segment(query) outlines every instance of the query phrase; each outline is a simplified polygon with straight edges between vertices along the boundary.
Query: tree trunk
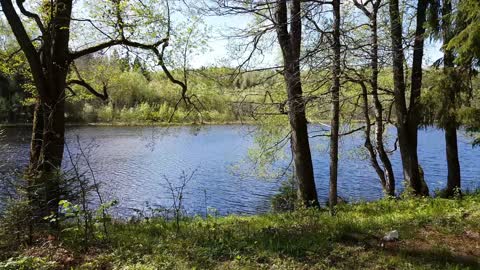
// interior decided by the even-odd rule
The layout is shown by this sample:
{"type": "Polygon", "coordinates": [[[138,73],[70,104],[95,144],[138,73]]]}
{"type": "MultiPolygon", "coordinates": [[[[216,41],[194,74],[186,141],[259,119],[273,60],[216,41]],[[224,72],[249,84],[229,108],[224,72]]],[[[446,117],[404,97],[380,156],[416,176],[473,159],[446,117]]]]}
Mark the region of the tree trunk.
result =
{"type": "Polygon", "coordinates": [[[370,162],[372,166],[375,170],[380,180],[382,187],[386,192],[387,188],[387,184],[385,172],[382,169],[377,159],[377,155],[374,147],[371,141],[371,122],[369,112],[368,90],[366,86],[363,82],[359,82],[362,89],[363,109],[364,116],[365,122],[366,127],[364,131],[365,135],[365,141],[364,145],[367,149],[369,153],[370,158],[370,162]]]}
{"type": "Polygon", "coordinates": [[[418,141],[418,130],[420,110],[420,100],[422,84],[423,70],[422,66],[423,62],[424,48],[424,41],[426,17],[428,4],[428,0],[418,0],[417,5],[416,25],[414,45],[413,48],[413,55],[411,81],[411,86],[410,101],[408,113],[408,123],[407,127],[409,147],[410,150],[408,151],[410,163],[409,169],[411,177],[410,180],[410,185],[416,195],[429,196],[428,187],[420,171],[420,167],[418,159],[417,149],[418,141]]]}
{"type": "MultiPolygon", "coordinates": [[[[50,93],[55,92],[60,92],[58,96],[61,97],[55,102],[51,102],[43,104],[37,103],[35,107],[30,153],[30,163],[28,172],[29,180],[29,196],[33,205],[39,209],[37,218],[41,221],[43,217],[58,213],[58,204],[62,195],[62,186],[59,172],[61,168],[63,158],[64,146],[65,121],[64,114],[64,99],[63,90],[49,90],[50,93]]],[[[56,77],[61,79],[62,76],[56,77]]]]}
{"type": "Polygon", "coordinates": [[[384,168],[384,175],[385,181],[384,190],[387,195],[391,196],[395,196],[395,179],[391,162],[384,147],[383,132],[384,134],[383,108],[378,95],[378,76],[379,72],[378,67],[378,36],[377,13],[378,11],[376,6],[375,9],[372,13],[371,22],[372,35],[371,39],[373,48],[372,53],[371,65],[372,71],[371,85],[375,111],[375,131],[376,149],[384,168]]]}
{"type": "Polygon", "coordinates": [[[43,54],[41,58],[47,87],[46,94],[41,98],[44,102],[44,132],[41,157],[40,172],[42,180],[45,186],[47,209],[50,213],[58,215],[58,204],[61,198],[63,192],[59,172],[61,168],[63,157],[65,138],[65,98],[66,80],[70,63],[69,47],[71,14],[72,8],[72,0],[58,0],[50,7],[54,14],[51,20],[50,30],[53,38],[45,40],[43,50],[51,53],[43,54]]]}
{"type": "Polygon", "coordinates": [[[339,97],[340,99],[340,67],[341,63],[340,32],[340,0],[333,0],[333,15],[334,19],[333,32],[333,42],[332,46],[334,55],[332,71],[333,71],[332,94],[332,114],[331,125],[330,148],[330,178],[329,201],[330,210],[332,214],[334,213],[333,209],[337,202],[337,196],[338,198],[337,189],[338,167],[338,144],[339,140],[340,114],[339,97]]]}
{"type": "MultiPolygon", "coordinates": [[[[457,136],[457,129],[458,125],[455,114],[456,104],[456,93],[457,89],[451,89],[450,87],[446,89],[447,92],[444,96],[446,100],[444,103],[447,104],[446,121],[444,128],[445,130],[446,154],[448,171],[447,186],[444,194],[448,197],[454,196],[456,192],[460,192],[461,184],[461,171],[458,153],[457,136]]],[[[452,15],[452,5],[450,0],[444,0],[442,7],[442,30],[444,47],[449,43],[452,37],[451,20],[447,17],[452,15]]],[[[447,76],[452,72],[456,72],[454,62],[454,56],[451,50],[444,49],[444,75],[447,76]]]]}
{"type": "Polygon", "coordinates": [[[417,153],[418,119],[418,104],[421,91],[422,77],[422,66],[424,35],[425,31],[424,26],[426,15],[427,2],[424,0],[419,0],[417,10],[417,24],[415,34],[414,51],[412,67],[412,82],[409,109],[407,108],[405,78],[403,65],[404,59],[402,40],[402,24],[399,9],[399,5],[398,0],[391,0],[389,3],[393,64],[394,92],[397,133],[398,137],[404,177],[409,186],[414,194],[419,195],[428,195],[428,188],[421,176],[417,153]]]}
{"type": "Polygon", "coordinates": [[[285,78],[287,83],[287,88],[289,101],[289,119],[292,132],[291,137],[291,144],[295,167],[295,174],[297,179],[298,189],[298,199],[306,206],[318,206],[318,202],[316,188],[314,180],[313,167],[308,135],[308,129],[305,111],[305,103],[302,94],[301,82],[299,76],[300,71],[297,65],[297,71],[290,72],[286,72],[285,78]]]}
{"type": "Polygon", "coordinates": [[[368,2],[361,2],[354,0],[354,4],[369,18],[371,33],[371,40],[370,65],[372,72],[370,80],[371,92],[374,101],[375,123],[375,148],[371,140],[371,122],[369,112],[369,103],[367,86],[364,81],[360,80],[359,83],[362,89],[362,94],[364,106],[363,110],[366,123],[365,134],[366,137],[364,146],[366,147],[369,153],[371,165],[376,171],[386,195],[391,196],[395,196],[395,179],[392,166],[390,160],[386,151],[385,151],[383,135],[384,131],[383,107],[379,98],[378,89],[378,77],[379,73],[378,58],[378,12],[381,5],[381,0],[371,1],[371,10],[367,9],[368,2]],[[383,171],[377,159],[378,155],[383,166],[383,171]]]}
{"type": "Polygon", "coordinates": [[[41,160],[41,170],[48,172],[61,169],[61,163],[62,165],[65,139],[64,141],[65,127],[65,78],[61,73],[57,73],[59,82],[58,88],[51,90],[56,97],[44,105],[44,129],[42,149],[41,160]]]}
{"type": "Polygon", "coordinates": [[[448,174],[447,186],[446,191],[446,195],[450,197],[456,194],[454,192],[460,192],[461,184],[461,177],[460,164],[458,155],[457,134],[457,125],[453,116],[451,118],[445,127],[446,154],[447,158],[448,174]]]}
{"type": "Polygon", "coordinates": [[[36,104],[35,104],[32,129],[32,134],[30,148],[30,156],[29,173],[32,173],[38,169],[43,140],[44,120],[43,106],[40,100],[37,100],[36,104]]]}
{"type": "Polygon", "coordinates": [[[39,170],[41,180],[44,185],[46,197],[46,208],[49,214],[58,214],[58,204],[63,193],[59,172],[62,164],[65,140],[64,139],[65,129],[64,106],[64,100],[62,99],[55,104],[49,104],[45,107],[48,107],[44,123],[45,125],[42,148],[40,169],[39,170]]]}
{"type": "MultiPolygon", "coordinates": [[[[53,13],[48,31],[49,35],[43,42],[38,59],[41,66],[40,68],[32,68],[32,74],[41,79],[40,83],[36,83],[42,105],[43,121],[43,128],[40,155],[35,152],[30,155],[39,157],[37,164],[32,165],[36,167],[35,176],[36,185],[40,187],[39,193],[43,195],[40,199],[42,204],[41,209],[44,215],[58,215],[58,205],[63,193],[60,173],[63,157],[65,138],[65,98],[66,80],[70,63],[70,58],[68,49],[72,0],[59,0],[49,4],[53,6],[44,7],[51,9],[53,13]]],[[[39,119],[36,119],[37,126],[33,133],[38,134],[38,130],[42,125],[39,119]]],[[[38,145],[32,141],[32,145],[35,145],[38,150],[38,145]]]]}
{"type": "Polygon", "coordinates": [[[287,0],[278,0],[276,8],[276,24],[277,36],[282,52],[284,63],[284,77],[287,89],[289,110],[288,113],[292,134],[291,135],[291,144],[295,169],[295,174],[298,186],[298,199],[304,206],[311,207],[319,207],[318,200],[314,177],[311,153],[309,144],[308,131],[305,109],[305,102],[303,97],[301,81],[300,68],[301,30],[301,0],[292,0],[290,10],[291,14],[290,18],[290,34],[288,30],[289,19],[288,18],[287,0]]]}

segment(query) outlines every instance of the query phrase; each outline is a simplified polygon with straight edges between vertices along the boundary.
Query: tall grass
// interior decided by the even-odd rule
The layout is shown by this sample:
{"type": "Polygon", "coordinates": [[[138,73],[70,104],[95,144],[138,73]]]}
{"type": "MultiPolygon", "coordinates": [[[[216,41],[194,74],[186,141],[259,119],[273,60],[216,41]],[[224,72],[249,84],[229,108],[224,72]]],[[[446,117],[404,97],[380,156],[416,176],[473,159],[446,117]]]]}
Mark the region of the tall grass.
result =
{"type": "MultiPolygon", "coordinates": [[[[477,242],[480,237],[480,194],[476,193],[454,200],[435,198],[406,198],[401,200],[385,199],[376,202],[340,205],[336,216],[332,217],[327,211],[315,209],[300,209],[293,212],[264,214],[252,216],[201,217],[185,217],[178,223],[161,218],[153,218],[132,222],[118,222],[111,225],[111,238],[107,249],[96,249],[94,254],[80,262],[80,269],[478,269],[480,262],[475,256],[479,255],[477,242]],[[385,242],[381,238],[390,230],[399,230],[400,242],[385,242]]],[[[75,251],[77,238],[74,232],[68,230],[63,236],[63,246],[75,251]]],[[[46,264],[54,259],[42,257],[46,264]]]]}

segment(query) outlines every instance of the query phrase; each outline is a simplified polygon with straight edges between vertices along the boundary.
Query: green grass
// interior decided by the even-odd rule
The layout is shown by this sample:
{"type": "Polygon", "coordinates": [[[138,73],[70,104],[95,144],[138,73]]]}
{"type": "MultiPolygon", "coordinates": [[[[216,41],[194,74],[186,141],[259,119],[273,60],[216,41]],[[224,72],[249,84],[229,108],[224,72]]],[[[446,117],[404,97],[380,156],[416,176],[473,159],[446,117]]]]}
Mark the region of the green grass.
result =
{"type": "MultiPolygon", "coordinates": [[[[460,200],[451,200],[436,198],[390,200],[339,206],[337,215],[333,217],[323,210],[301,210],[288,213],[245,216],[210,217],[206,219],[192,218],[183,220],[178,231],[174,223],[159,219],[152,219],[134,223],[116,223],[111,226],[109,241],[85,252],[78,249],[77,236],[65,235],[62,243],[49,243],[49,255],[35,256],[44,263],[50,262],[45,269],[50,269],[56,253],[52,250],[60,248],[68,250],[69,257],[75,259],[67,266],[82,269],[480,269],[480,194],[466,196],[460,200]],[[383,243],[382,236],[390,230],[399,230],[400,241],[383,243]]],[[[32,258],[32,254],[42,253],[31,249],[23,252],[21,259],[32,258]]],[[[67,263],[56,260],[57,267],[66,268],[67,263]]]]}

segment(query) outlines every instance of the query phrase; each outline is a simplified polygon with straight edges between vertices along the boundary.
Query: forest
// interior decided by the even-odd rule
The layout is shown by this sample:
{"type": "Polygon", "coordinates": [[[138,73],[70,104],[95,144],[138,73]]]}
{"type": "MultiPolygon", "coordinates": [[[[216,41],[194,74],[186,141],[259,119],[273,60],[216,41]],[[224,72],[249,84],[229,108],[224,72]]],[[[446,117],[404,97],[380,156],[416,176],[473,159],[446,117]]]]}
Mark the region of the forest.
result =
{"type": "Polygon", "coordinates": [[[480,269],[480,65],[480,2],[476,0],[109,0],[0,0],[0,265],[0,269],[480,269]]]}

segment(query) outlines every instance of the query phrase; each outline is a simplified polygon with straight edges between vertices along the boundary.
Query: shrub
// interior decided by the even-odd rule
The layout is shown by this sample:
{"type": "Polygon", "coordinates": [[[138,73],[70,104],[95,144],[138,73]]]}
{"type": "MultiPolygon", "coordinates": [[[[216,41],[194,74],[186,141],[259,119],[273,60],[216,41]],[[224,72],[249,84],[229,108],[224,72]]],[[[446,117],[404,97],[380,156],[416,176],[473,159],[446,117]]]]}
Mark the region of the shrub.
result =
{"type": "Polygon", "coordinates": [[[273,196],[271,200],[271,207],[274,212],[294,211],[297,200],[297,188],[294,179],[290,178],[289,180],[283,182],[279,189],[279,193],[273,196]]]}
{"type": "Polygon", "coordinates": [[[9,200],[3,210],[0,220],[0,246],[3,251],[7,253],[13,252],[20,247],[20,244],[31,242],[32,234],[31,229],[34,209],[32,208],[27,200],[19,199],[14,200],[9,200]]]}
{"type": "Polygon", "coordinates": [[[108,105],[100,107],[97,114],[97,119],[103,122],[108,122],[112,120],[113,120],[113,116],[114,114],[112,104],[108,104],[108,105]]]}
{"type": "Polygon", "coordinates": [[[169,106],[166,102],[163,102],[159,107],[156,112],[156,116],[158,120],[163,122],[167,122],[171,116],[174,108],[169,106]]]}

